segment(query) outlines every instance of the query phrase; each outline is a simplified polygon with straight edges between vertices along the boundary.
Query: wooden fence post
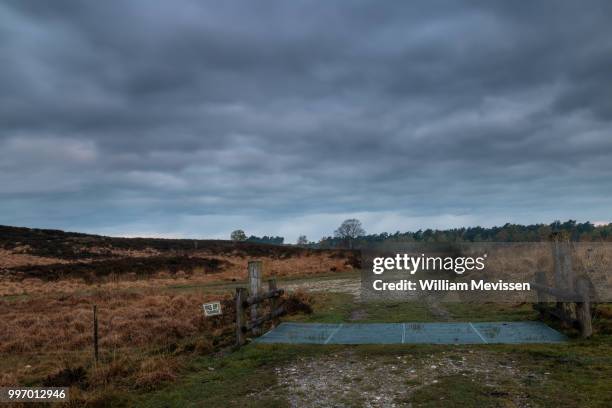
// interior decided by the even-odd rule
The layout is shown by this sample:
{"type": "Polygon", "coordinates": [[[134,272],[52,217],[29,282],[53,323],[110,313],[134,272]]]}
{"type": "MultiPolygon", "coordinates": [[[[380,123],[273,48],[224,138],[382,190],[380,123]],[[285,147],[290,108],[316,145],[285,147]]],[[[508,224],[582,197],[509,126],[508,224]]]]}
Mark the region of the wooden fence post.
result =
{"type": "Polygon", "coordinates": [[[236,346],[239,347],[245,343],[245,335],[242,330],[242,328],[244,325],[244,313],[243,302],[245,299],[245,288],[236,288],[235,304],[236,312],[236,346]]]}
{"type": "Polygon", "coordinates": [[[97,309],[97,305],[93,305],[93,330],[94,350],[94,354],[96,363],[98,362],[99,358],[98,328],[97,309]]]}
{"type": "MultiPolygon", "coordinates": [[[[569,240],[559,235],[554,238],[553,244],[554,276],[554,287],[565,291],[569,293],[573,293],[575,289],[574,286],[574,272],[572,266],[572,259],[571,246],[569,240]]],[[[556,302],[556,308],[560,313],[564,313],[568,316],[574,316],[575,310],[571,302],[575,299],[569,299],[562,297],[556,302]]]]}
{"type": "MultiPolygon", "coordinates": [[[[536,308],[539,312],[541,317],[544,315],[545,302],[547,301],[547,297],[545,293],[540,289],[536,287],[536,297],[537,295],[536,304],[536,308]]],[[[537,271],[535,275],[535,283],[543,286],[547,286],[546,276],[545,272],[541,271],[537,271]]]]}
{"type": "Polygon", "coordinates": [[[576,283],[576,291],[579,297],[579,302],[576,302],[576,316],[579,323],[582,338],[589,338],[592,334],[592,321],[590,305],[589,288],[589,281],[585,278],[579,278],[576,283]]]}
{"type": "MultiPolygon", "coordinates": [[[[274,279],[269,279],[268,281],[268,285],[269,291],[276,291],[277,289],[276,280],[274,279]]],[[[277,297],[273,297],[272,299],[271,297],[270,311],[273,312],[277,309],[278,303],[278,299],[277,297]]],[[[278,322],[278,318],[276,318],[272,320],[272,327],[276,327],[278,322]]]]}
{"type": "MultiPolygon", "coordinates": [[[[262,273],[262,261],[248,261],[248,267],[249,281],[250,295],[254,296],[258,295],[261,291],[262,273]]],[[[258,316],[258,308],[256,304],[251,305],[251,321],[257,320],[258,316]]],[[[255,336],[261,335],[262,330],[258,326],[252,330],[255,336]]]]}

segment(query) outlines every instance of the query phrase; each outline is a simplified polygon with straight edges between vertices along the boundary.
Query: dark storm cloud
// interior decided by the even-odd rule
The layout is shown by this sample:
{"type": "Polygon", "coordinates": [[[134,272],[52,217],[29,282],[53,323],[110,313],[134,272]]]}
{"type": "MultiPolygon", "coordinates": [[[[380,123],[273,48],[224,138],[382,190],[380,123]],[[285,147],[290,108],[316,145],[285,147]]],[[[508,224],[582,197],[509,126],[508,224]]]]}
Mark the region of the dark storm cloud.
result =
{"type": "Polygon", "coordinates": [[[125,234],[223,235],[239,225],[254,233],[280,233],[292,238],[304,230],[315,237],[330,232],[345,215],[359,214],[370,230],[452,226],[465,223],[548,222],[556,218],[608,220],[611,199],[612,41],[610,2],[375,2],[325,3],[309,1],[247,2],[144,2],[10,1],[0,5],[0,170],[1,223],[56,227],[125,234]]]}

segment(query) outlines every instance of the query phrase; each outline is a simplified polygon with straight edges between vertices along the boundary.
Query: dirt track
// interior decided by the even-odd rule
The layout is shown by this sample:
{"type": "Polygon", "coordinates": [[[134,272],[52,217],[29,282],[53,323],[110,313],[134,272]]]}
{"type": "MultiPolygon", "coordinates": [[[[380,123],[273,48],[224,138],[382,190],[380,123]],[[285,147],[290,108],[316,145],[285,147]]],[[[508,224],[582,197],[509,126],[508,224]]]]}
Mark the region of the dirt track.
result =
{"type": "Polygon", "coordinates": [[[325,357],[312,359],[300,359],[293,364],[276,369],[279,384],[286,388],[291,407],[310,407],[351,406],[374,407],[404,407],[417,390],[437,385],[446,376],[460,376],[471,382],[479,382],[493,394],[500,393],[516,407],[527,407],[526,396],[519,391],[511,392],[506,390],[519,388],[521,381],[534,380],[536,377],[506,355],[484,351],[444,352],[426,355],[416,360],[407,355],[376,355],[370,356],[347,349],[325,357]],[[508,387],[508,381],[512,381],[512,386],[508,387]]]}

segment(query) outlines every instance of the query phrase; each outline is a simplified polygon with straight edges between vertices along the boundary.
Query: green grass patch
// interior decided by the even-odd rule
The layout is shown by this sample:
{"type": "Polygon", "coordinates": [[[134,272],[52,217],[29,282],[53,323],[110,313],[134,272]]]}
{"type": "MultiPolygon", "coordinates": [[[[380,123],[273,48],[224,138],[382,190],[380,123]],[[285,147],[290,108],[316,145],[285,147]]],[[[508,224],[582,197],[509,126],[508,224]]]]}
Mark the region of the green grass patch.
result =
{"type": "Polygon", "coordinates": [[[313,314],[304,314],[284,317],[283,320],[284,321],[319,323],[339,323],[348,321],[352,310],[356,307],[352,295],[341,293],[312,293],[313,302],[312,306],[313,310],[313,314]]]}
{"type": "Polygon", "coordinates": [[[500,303],[495,304],[487,303],[458,303],[444,303],[443,306],[451,315],[452,319],[460,321],[469,321],[473,322],[486,321],[521,321],[536,320],[539,314],[533,309],[532,305],[527,303],[519,305],[500,303]]]}
{"type": "Polygon", "coordinates": [[[494,407],[513,406],[504,401],[510,394],[506,391],[486,386],[481,379],[466,377],[459,375],[452,375],[454,376],[442,377],[437,383],[424,386],[417,389],[411,399],[414,407],[455,407],[459,408],[468,407],[494,407]]]}
{"type": "Polygon", "coordinates": [[[429,312],[427,308],[424,304],[415,302],[396,302],[356,303],[352,295],[341,293],[312,293],[313,303],[313,313],[309,315],[296,315],[283,318],[284,321],[319,323],[339,323],[352,321],[359,322],[379,322],[383,323],[406,322],[414,321],[419,322],[433,321],[434,317],[429,312]],[[351,319],[353,312],[358,312],[359,319],[351,319]]]}
{"type": "Polygon", "coordinates": [[[358,306],[362,310],[365,312],[365,317],[359,321],[362,322],[398,323],[404,322],[429,322],[434,320],[434,317],[423,303],[413,302],[380,302],[372,303],[368,302],[358,306]]]}
{"type": "Polygon", "coordinates": [[[154,393],[144,394],[139,397],[136,405],[140,407],[218,407],[288,407],[284,390],[278,386],[274,368],[298,357],[315,356],[326,352],[337,347],[262,345],[250,345],[223,357],[197,357],[191,363],[186,374],[181,381],[154,393]]]}

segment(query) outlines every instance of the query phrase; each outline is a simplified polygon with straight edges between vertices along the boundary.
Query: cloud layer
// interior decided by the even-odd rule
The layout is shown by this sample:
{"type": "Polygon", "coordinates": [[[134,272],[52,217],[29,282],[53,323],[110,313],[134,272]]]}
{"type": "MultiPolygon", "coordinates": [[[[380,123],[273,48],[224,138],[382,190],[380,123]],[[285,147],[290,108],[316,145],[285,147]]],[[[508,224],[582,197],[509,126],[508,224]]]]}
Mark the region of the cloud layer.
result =
{"type": "Polygon", "coordinates": [[[123,2],[34,1],[14,0],[0,6],[0,223],[126,235],[225,237],[236,227],[257,235],[283,235],[291,240],[306,232],[312,240],[331,233],[344,217],[359,216],[369,232],[481,224],[549,222],[555,219],[609,220],[612,203],[612,24],[612,4],[606,1],[572,2],[392,2],[360,1],[330,4],[312,1],[222,2],[136,0],[123,2]]]}

